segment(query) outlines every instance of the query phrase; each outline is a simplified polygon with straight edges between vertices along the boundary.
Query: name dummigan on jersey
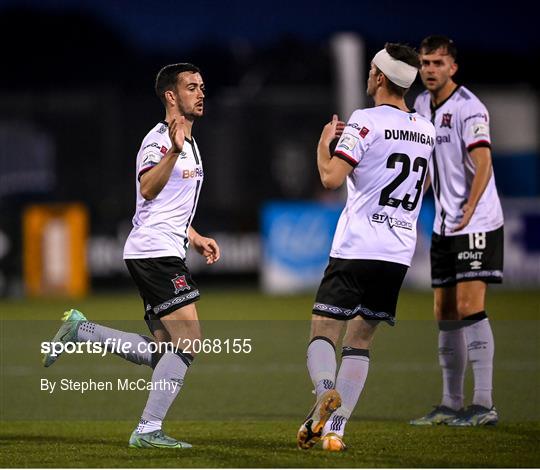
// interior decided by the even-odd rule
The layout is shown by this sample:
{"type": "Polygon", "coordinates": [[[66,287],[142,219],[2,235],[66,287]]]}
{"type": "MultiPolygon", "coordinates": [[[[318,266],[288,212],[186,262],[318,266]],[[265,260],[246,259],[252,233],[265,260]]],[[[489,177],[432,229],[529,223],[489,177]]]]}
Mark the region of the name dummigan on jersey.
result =
{"type": "Polygon", "coordinates": [[[402,140],[414,142],[417,142],[433,147],[434,143],[434,139],[430,136],[423,133],[409,130],[399,129],[385,129],[384,134],[386,140],[402,140]]]}
{"type": "Polygon", "coordinates": [[[144,379],[130,380],[132,379],[100,380],[90,379],[80,380],[76,380],[64,378],[59,380],[50,380],[45,378],[41,378],[40,383],[40,390],[51,394],[60,391],[74,391],[82,394],[93,391],[143,391],[158,390],[167,391],[174,393],[182,384],[172,381],[165,380],[151,381],[144,379]]]}

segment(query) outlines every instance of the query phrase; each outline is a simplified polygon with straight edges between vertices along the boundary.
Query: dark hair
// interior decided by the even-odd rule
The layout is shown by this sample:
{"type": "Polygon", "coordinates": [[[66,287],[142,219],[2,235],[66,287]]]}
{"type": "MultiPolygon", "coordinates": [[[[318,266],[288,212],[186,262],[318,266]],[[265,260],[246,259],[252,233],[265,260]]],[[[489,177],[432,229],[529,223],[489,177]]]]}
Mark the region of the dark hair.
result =
{"type": "Polygon", "coordinates": [[[431,35],[422,40],[420,47],[420,52],[429,54],[434,52],[439,49],[443,49],[456,61],[457,55],[457,50],[453,40],[445,36],[439,35],[431,35]]]}
{"type": "MultiPolygon", "coordinates": [[[[393,59],[401,61],[418,69],[421,67],[421,63],[417,52],[410,46],[397,43],[386,43],[385,46],[386,51],[393,59]]],[[[409,88],[405,88],[401,87],[389,80],[387,80],[387,86],[390,93],[400,97],[404,97],[409,88]]]]}
{"type": "Polygon", "coordinates": [[[155,84],[155,90],[156,94],[165,105],[166,101],[164,95],[166,91],[174,89],[176,85],[178,76],[179,74],[184,72],[201,73],[200,69],[194,65],[189,63],[179,63],[175,64],[171,64],[164,67],[158,72],[155,84]]]}

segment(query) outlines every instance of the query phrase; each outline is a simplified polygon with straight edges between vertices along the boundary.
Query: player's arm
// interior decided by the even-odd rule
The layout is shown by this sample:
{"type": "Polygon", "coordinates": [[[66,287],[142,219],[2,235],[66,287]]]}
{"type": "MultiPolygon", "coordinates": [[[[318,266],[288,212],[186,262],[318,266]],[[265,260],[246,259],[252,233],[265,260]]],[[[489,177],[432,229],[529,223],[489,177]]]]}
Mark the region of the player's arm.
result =
{"type": "Polygon", "coordinates": [[[185,117],[181,116],[178,120],[178,124],[174,118],[169,127],[169,135],[171,142],[171,147],[159,162],[159,163],[143,174],[140,179],[140,190],[141,194],[145,200],[152,200],[157,197],[167,183],[178,158],[182,150],[185,138],[183,126],[185,117]]]}
{"type": "Polygon", "coordinates": [[[484,146],[472,149],[469,153],[475,167],[475,174],[472,181],[470,193],[468,199],[462,208],[463,214],[461,222],[459,224],[453,231],[459,231],[467,226],[475,210],[480,199],[486,188],[492,173],[492,163],[490,147],[484,146]]]}
{"type": "Polygon", "coordinates": [[[338,115],[333,115],[332,121],[324,126],[317,148],[317,164],[322,184],[327,189],[337,189],[342,185],[348,175],[353,169],[350,164],[338,158],[331,158],[329,146],[335,139],[340,137],[345,127],[345,123],[338,120],[338,115]]]}
{"type": "Polygon", "coordinates": [[[424,182],[423,190],[423,194],[425,195],[430,187],[431,185],[431,179],[430,174],[428,171],[424,182]]]}
{"type": "Polygon", "coordinates": [[[217,243],[214,239],[202,236],[191,226],[188,229],[188,239],[190,243],[196,250],[200,254],[206,258],[206,264],[212,264],[216,262],[220,259],[220,251],[219,247],[217,243]]]}

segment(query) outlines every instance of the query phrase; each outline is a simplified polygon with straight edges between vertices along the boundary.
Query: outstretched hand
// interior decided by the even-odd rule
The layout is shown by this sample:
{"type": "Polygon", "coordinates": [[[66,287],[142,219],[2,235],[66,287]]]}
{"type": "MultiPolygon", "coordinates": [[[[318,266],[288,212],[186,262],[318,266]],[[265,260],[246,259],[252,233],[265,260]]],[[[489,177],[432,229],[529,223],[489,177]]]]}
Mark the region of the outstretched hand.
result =
{"type": "Polygon", "coordinates": [[[181,153],[182,151],[185,139],[185,134],[184,129],[185,117],[181,116],[177,118],[173,118],[169,126],[169,135],[172,145],[170,150],[174,153],[181,153]]]}
{"type": "Polygon", "coordinates": [[[206,258],[206,264],[210,265],[216,263],[220,258],[220,251],[219,247],[217,243],[214,239],[202,236],[197,234],[192,241],[192,245],[196,250],[200,254],[206,258]]]}
{"type": "Polygon", "coordinates": [[[344,121],[339,121],[337,114],[334,114],[331,121],[324,126],[320,139],[322,143],[328,146],[337,138],[339,138],[342,134],[346,125],[344,121]]]}

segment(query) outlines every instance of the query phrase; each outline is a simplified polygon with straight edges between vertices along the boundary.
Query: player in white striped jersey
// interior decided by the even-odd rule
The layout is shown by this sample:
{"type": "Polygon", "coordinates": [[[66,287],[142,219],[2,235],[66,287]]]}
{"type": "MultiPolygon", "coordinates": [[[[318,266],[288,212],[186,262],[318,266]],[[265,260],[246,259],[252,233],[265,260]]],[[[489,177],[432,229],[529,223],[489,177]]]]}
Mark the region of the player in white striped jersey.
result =
{"type": "MultiPolygon", "coordinates": [[[[140,292],[145,310],[145,318],[153,337],[120,331],[90,322],[77,309],[65,313],[64,323],[53,341],[70,342],[89,341],[106,345],[123,345],[110,351],[132,362],[149,366],[153,369],[151,391],[140,421],[129,440],[129,447],[182,449],[192,446],[167,436],[162,432],[162,422],[183,384],[185,375],[193,359],[192,352],[183,349],[201,336],[195,303],[199,298],[199,291],[184,262],[188,245],[192,245],[211,265],[220,259],[220,251],[216,242],[197,233],[191,225],[195,213],[203,177],[201,158],[192,133],[192,127],[195,120],[204,114],[204,83],[199,69],[192,64],[181,63],[166,66],[158,73],[155,90],[165,108],[165,120],[157,124],[143,140],[136,160],[136,211],[133,221],[133,228],[126,242],[124,256],[128,268],[140,292]]],[[[45,366],[51,366],[58,357],[47,355],[44,359],[45,366]]]]}
{"type": "Polygon", "coordinates": [[[136,165],[136,212],[133,218],[133,228],[127,239],[124,251],[124,259],[155,258],[169,256],[174,256],[185,259],[190,225],[195,213],[203,179],[203,168],[199,150],[194,138],[185,138],[183,147],[174,165],[167,183],[156,197],[148,193],[149,188],[145,185],[148,171],[157,166],[171,148],[172,144],[167,121],[160,121],[144,138],[137,156],[136,165]]]}
{"type": "Polygon", "coordinates": [[[455,44],[445,36],[430,36],[423,41],[420,48],[422,66],[421,75],[426,90],[417,97],[415,104],[417,111],[432,121],[437,131],[436,145],[430,166],[430,174],[435,200],[436,211],[431,248],[431,268],[435,315],[439,323],[439,361],[443,374],[443,393],[440,405],[423,417],[410,422],[416,425],[448,424],[464,426],[497,424],[498,417],[492,401],[492,377],[494,344],[492,332],[485,310],[486,283],[501,283],[503,275],[503,216],[491,163],[489,117],[486,107],[470,90],[454,82],[453,77],[457,70],[455,44]],[[474,379],[474,395],[470,406],[463,411],[464,402],[463,383],[467,359],[472,364],[474,379]]]}
{"type": "Polygon", "coordinates": [[[407,46],[387,43],[373,58],[366,91],[374,100],[376,107],[354,111],[346,126],[335,116],[323,129],[317,151],[317,161],[322,183],[327,189],[337,189],[347,180],[348,198],[335,232],[329,263],[316,296],[311,326],[311,340],[308,347],[307,366],[317,394],[316,403],[298,432],[297,443],[300,448],[309,449],[322,438],[324,450],[344,450],[343,437],[345,425],[356,405],[367,377],[369,362],[369,349],[377,326],[382,320],[393,326],[399,291],[414,252],[416,241],[416,223],[423,196],[423,186],[435,140],[435,130],[428,120],[406,107],[404,97],[415,78],[420,64],[416,52],[407,46]],[[335,347],[344,330],[341,366],[337,372],[335,347]],[[341,135],[332,157],[328,145],[341,135]]]}

